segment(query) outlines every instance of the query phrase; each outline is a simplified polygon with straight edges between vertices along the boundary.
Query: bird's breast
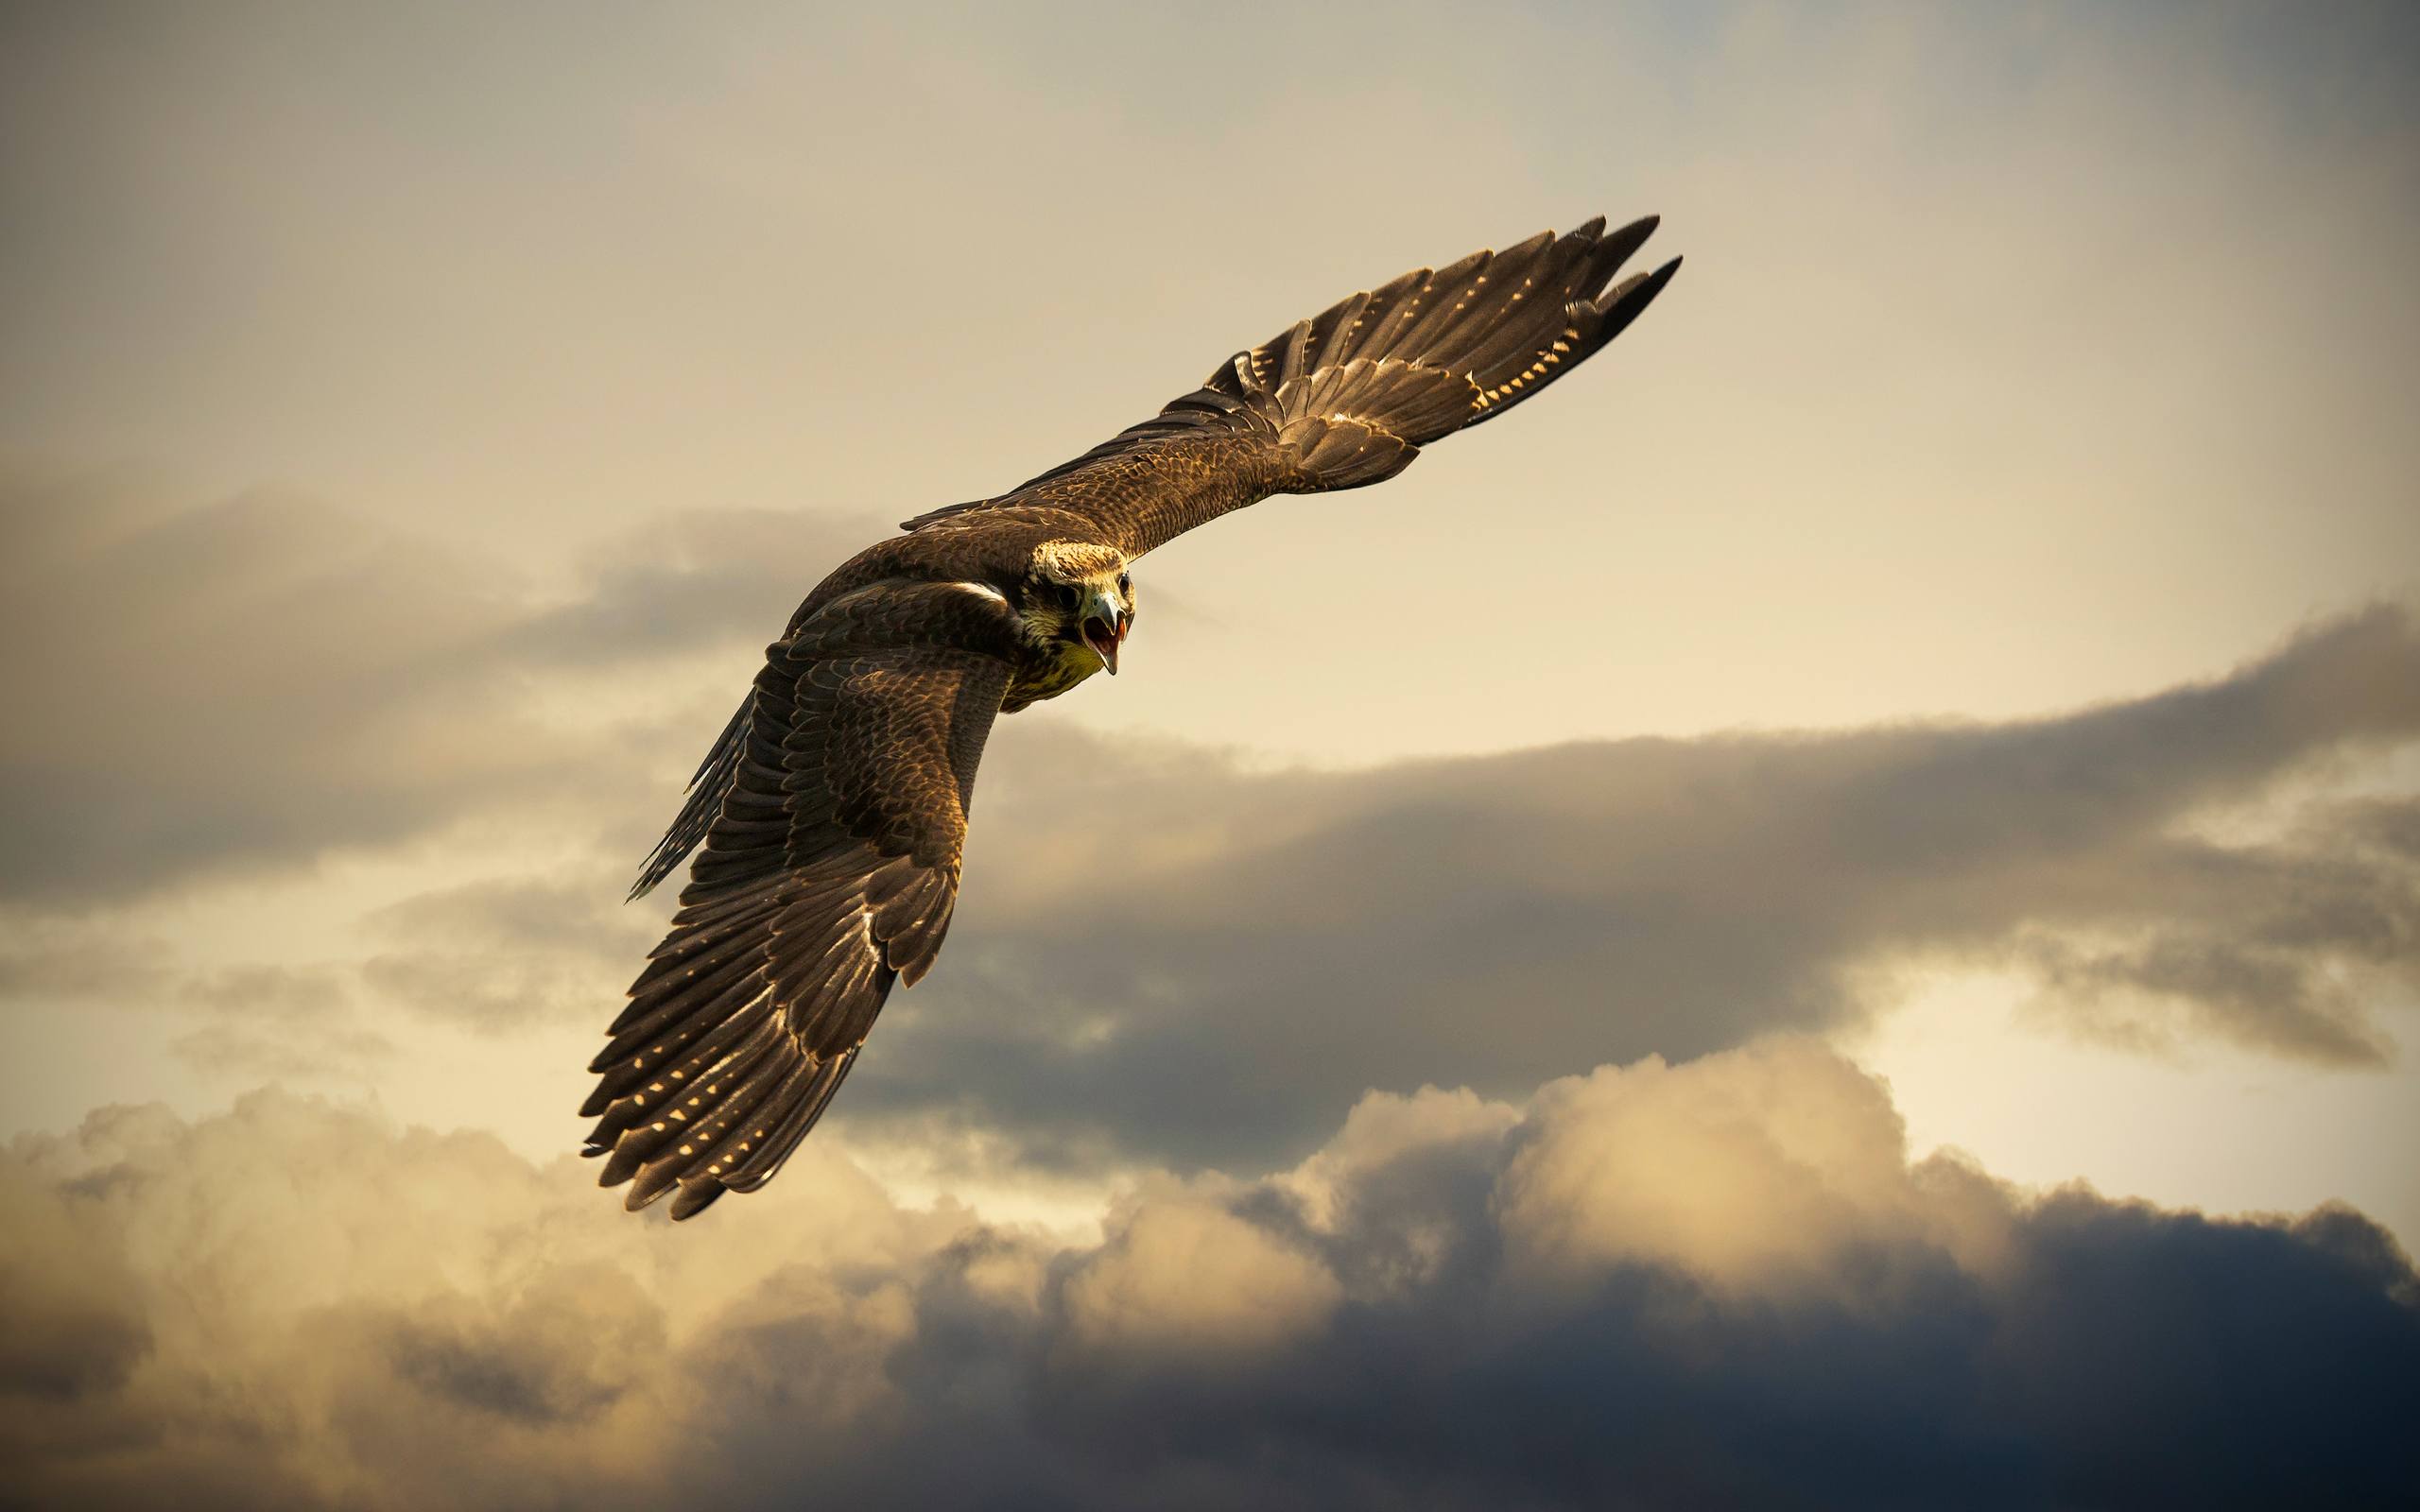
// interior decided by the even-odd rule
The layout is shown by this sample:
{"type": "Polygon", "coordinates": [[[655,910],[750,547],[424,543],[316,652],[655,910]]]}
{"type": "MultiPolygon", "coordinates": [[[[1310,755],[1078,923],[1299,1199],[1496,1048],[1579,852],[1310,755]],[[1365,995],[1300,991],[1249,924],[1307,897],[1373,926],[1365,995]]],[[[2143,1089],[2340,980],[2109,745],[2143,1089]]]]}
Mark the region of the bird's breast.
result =
{"type": "Polygon", "coordinates": [[[1048,649],[1034,649],[1021,662],[1003,701],[1003,709],[1011,713],[1031,703],[1058,696],[1101,670],[1100,660],[1085,646],[1064,641],[1053,643],[1048,649]]]}

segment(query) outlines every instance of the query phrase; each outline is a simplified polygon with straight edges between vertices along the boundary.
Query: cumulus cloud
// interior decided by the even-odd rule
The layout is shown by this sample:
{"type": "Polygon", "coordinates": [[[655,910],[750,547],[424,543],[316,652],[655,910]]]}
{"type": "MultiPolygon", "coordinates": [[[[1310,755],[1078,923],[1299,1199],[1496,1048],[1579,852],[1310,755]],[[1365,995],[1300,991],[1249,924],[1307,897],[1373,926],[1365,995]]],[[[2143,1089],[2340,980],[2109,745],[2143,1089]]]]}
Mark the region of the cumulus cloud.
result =
{"type": "Polygon", "coordinates": [[[889,1010],[842,1111],[961,1109],[972,1122],[1029,1130],[1037,1151],[1115,1144],[1179,1160],[1271,1160],[1362,1087],[1465,1082],[1501,1096],[1579,1064],[1723,1049],[1769,1030],[1837,1027],[1888,1005],[1893,967],[1945,960],[2027,970],[2039,981],[2043,1020],[2100,1039],[2155,1050],[2209,1039],[2332,1066],[2377,1066],[2387,1054],[2379,1008],[2420,982],[2420,888],[2408,800],[2297,799],[2302,781],[2360,765],[2420,734],[2420,634],[2403,610],[2380,608],[2316,627],[2229,676],[2138,698],[2031,720],[1598,743],[1345,773],[1249,772],[1198,749],[1143,750],[1053,730],[1003,727],[982,779],[965,890],[944,969],[889,1010]],[[2263,804],[2287,816],[2258,832],[2224,820],[2263,804]]]}
{"type": "Polygon", "coordinates": [[[1634,1263],[1683,1269],[1721,1293],[1775,1296],[1854,1273],[1843,1255],[1858,1246],[1924,1240],[1924,1206],[1908,1177],[1900,1132],[1884,1089],[1843,1061],[1771,1042],[1673,1069],[1655,1059],[1552,1085],[1541,1093],[1534,1127],[1508,1163],[1496,1194],[1495,1217],[1514,1269],[1584,1287],[1610,1267],[1634,1263]]]}
{"type": "Polygon", "coordinates": [[[1324,1145],[1274,1176],[1148,1181],[1111,1210],[1099,1243],[1064,1246],[946,1208],[905,1209],[828,1148],[811,1144],[778,1190],[703,1228],[629,1219],[598,1201],[575,1160],[532,1166],[486,1136],[396,1128],[373,1115],[266,1091],[193,1124],[143,1108],[97,1112],[74,1136],[19,1139],[0,1164],[11,1203],[0,1382],[16,1492],[59,1503],[389,1506],[794,1504],[804,1496],[873,1505],[1270,1506],[2120,1504],[2157,1495],[2216,1504],[2380,1501],[2420,1469],[2393,1406],[2420,1389],[2420,1290],[2394,1242],[2349,1209],[2290,1220],[2220,1221],[2068,1190],[2030,1197],[1951,1158],[1909,1163],[1887,1090],[1813,1042],[1784,1038],[1676,1065],[1651,1059],[1551,1082],[1516,1105],[1441,1090],[1366,1098],[1324,1145]]]}
{"type": "Polygon", "coordinates": [[[1201,1359],[1260,1353],[1320,1326],[1340,1298],[1340,1286],[1321,1262],[1212,1201],[1166,1196],[1134,1204],[1115,1226],[1115,1238],[1071,1273],[1062,1293],[1070,1339],[1084,1350],[1108,1355],[1172,1351],[1201,1359]]]}
{"type": "Polygon", "coordinates": [[[120,1386],[151,1343],[133,1273],[105,1237],[91,1230],[95,1215],[14,1161],[0,1162],[0,1198],[10,1214],[10,1242],[0,1252],[0,1298],[5,1298],[8,1327],[0,1338],[0,1394],[41,1401],[70,1400],[120,1386]]]}
{"type": "MultiPolygon", "coordinates": [[[[804,1330],[829,1313],[835,1336],[872,1326],[846,1314],[861,1287],[931,1249],[963,1220],[904,1213],[837,1160],[811,1157],[804,1176],[816,1196],[755,1240],[681,1246],[654,1225],[604,1225],[588,1167],[534,1168],[487,1134],[396,1130],[373,1117],[267,1091],[191,1125],[154,1108],[95,1112],[71,1140],[20,1140],[6,1161],[12,1192],[31,1184],[55,1213],[10,1235],[9,1324],[76,1332],[13,1371],[7,1421],[12,1458],[68,1445],[24,1486],[49,1503],[155,1502],[183,1480],[226,1504],[527,1505],[537,1486],[592,1487],[608,1496],[669,1443],[657,1429],[702,1404],[690,1356],[667,1354],[667,1336],[691,1344],[731,1300],[770,1288],[783,1321],[804,1330]],[[117,1311],[45,1307],[85,1278],[117,1311]],[[60,1362],[87,1357],[114,1364],[77,1381],[60,1362]],[[819,1302],[784,1280],[791,1271],[827,1289],[819,1302]],[[43,1305],[53,1322],[19,1313],[43,1305]]],[[[839,1383],[859,1396],[881,1394],[870,1371],[839,1383]]]]}

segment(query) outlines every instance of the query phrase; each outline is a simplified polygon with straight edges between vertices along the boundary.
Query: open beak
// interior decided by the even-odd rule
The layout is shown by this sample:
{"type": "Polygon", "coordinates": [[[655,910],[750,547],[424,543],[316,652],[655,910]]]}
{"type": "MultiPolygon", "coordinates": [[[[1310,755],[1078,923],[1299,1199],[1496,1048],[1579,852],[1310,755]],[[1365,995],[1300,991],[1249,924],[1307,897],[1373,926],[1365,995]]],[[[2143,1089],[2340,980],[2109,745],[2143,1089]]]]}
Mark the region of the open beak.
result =
{"type": "Polygon", "coordinates": [[[1129,620],[1113,606],[1103,604],[1082,621],[1080,631],[1084,644],[1099,657],[1106,671],[1113,676],[1116,675],[1118,652],[1127,632],[1129,620]]]}

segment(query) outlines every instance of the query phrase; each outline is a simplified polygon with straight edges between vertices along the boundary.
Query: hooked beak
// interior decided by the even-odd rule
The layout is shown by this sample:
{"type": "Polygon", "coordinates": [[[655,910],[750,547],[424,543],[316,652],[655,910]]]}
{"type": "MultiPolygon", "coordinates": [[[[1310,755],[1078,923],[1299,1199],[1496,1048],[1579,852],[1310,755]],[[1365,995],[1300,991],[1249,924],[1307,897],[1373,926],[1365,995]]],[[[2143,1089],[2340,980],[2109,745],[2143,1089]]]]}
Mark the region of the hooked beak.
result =
{"type": "Polygon", "coordinates": [[[1115,606],[1104,602],[1097,605],[1080,624],[1080,635],[1085,644],[1101,660],[1104,669],[1112,676],[1116,675],[1118,651],[1126,635],[1130,620],[1115,606]]]}

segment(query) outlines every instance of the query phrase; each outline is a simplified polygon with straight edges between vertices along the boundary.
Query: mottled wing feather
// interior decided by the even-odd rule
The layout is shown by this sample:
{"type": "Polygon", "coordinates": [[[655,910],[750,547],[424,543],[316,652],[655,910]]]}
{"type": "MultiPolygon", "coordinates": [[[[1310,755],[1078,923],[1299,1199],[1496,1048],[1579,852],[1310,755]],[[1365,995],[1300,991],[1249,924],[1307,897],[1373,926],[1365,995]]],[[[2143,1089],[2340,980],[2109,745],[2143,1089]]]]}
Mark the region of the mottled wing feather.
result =
{"type": "Polygon", "coordinates": [[[737,757],[744,745],[754,700],[752,694],[741,703],[691,779],[683,809],[647,858],[625,901],[642,898],[673,872],[706,836],[733,782],[737,757]]]}
{"type": "Polygon", "coordinates": [[[1310,492],[1361,487],[1393,476],[1430,441],[1500,415],[1610,343],[1662,291],[1680,260],[1616,284],[1616,274],[1656,226],[1650,216],[1609,233],[1599,217],[1560,237],[1545,232],[1501,252],[1478,251],[1440,269],[1418,269],[1342,301],[1219,366],[1199,388],[1100,445],[1000,496],[939,510],[905,523],[907,529],[975,527],[994,511],[1063,515],[1132,558],[1188,529],[1275,492],[1310,492]]]}
{"type": "Polygon", "coordinates": [[[954,906],[974,777],[989,730],[1009,685],[1011,621],[1005,606],[947,585],[881,583],[827,604],[769,650],[749,704],[708,765],[724,782],[681,906],[592,1067],[601,1079],[583,1111],[597,1118],[588,1152],[608,1157],[602,1183],[633,1182],[628,1204],[635,1210],[678,1188],[672,1215],[686,1218],[729,1190],[751,1191],[768,1181],[821,1115],[846,1075],[894,982],[914,983],[934,962],[954,906]]]}

